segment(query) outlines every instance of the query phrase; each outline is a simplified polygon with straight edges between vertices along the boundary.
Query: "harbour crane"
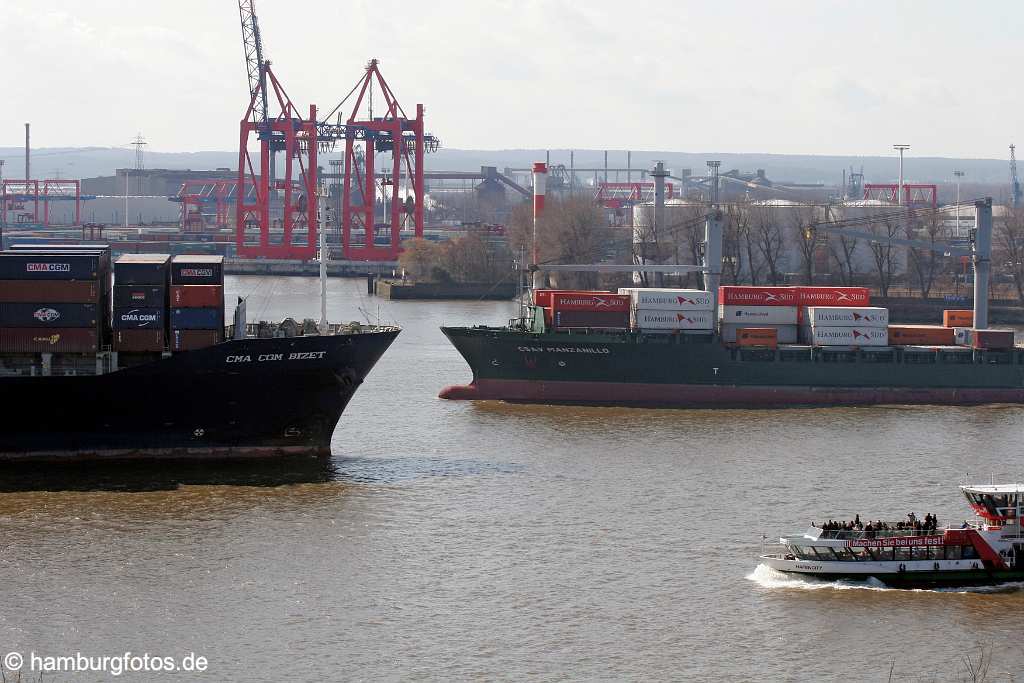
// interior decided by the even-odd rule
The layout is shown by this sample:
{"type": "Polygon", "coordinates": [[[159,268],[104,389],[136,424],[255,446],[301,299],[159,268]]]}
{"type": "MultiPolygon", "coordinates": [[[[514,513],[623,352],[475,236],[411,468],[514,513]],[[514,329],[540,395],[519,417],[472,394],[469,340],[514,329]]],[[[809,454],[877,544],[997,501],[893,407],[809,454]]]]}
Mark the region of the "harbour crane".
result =
{"type": "Polygon", "coordinates": [[[259,123],[265,123],[268,115],[268,106],[266,80],[266,65],[259,26],[253,0],[239,0],[238,4],[241,23],[243,46],[248,78],[250,97],[254,99],[259,91],[261,97],[257,99],[256,106],[253,111],[254,120],[259,123]]]}
{"type": "Polygon", "coordinates": [[[1012,207],[1016,208],[1021,205],[1022,195],[1021,186],[1018,178],[1015,154],[1015,144],[1009,145],[1010,155],[1010,168],[1011,196],[1010,198],[1012,207]]]}

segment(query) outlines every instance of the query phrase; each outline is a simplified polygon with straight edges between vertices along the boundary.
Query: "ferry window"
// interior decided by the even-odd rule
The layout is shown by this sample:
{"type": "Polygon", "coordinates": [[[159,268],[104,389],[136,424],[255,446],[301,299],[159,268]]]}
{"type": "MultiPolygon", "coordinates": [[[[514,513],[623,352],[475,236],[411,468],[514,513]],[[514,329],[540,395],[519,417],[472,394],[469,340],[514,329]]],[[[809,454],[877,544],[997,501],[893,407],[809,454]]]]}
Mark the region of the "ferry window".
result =
{"type": "Polygon", "coordinates": [[[945,546],[945,559],[950,559],[957,560],[961,559],[961,546],[955,546],[951,545],[949,546],[945,546]]]}
{"type": "Polygon", "coordinates": [[[911,548],[911,560],[924,560],[928,559],[928,550],[926,546],[915,546],[911,548]]]}
{"type": "Polygon", "coordinates": [[[870,553],[873,560],[880,561],[891,561],[893,558],[893,547],[883,547],[881,548],[871,548],[870,553]]]}
{"type": "Polygon", "coordinates": [[[833,550],[841,561],[852,561],[856,560],[856,559],[850,549],[845,547],[843,548],[834,548],[833,550]]]}
{"type": "Polygon", "coordinates": [[[966,545],[962,547],[962,559],[976,559],[978,556],[976,551],[974,547],[970,545],[966,545]]]}
{"type": "Polygon", "coordinates": [[[935,560],[939,560],[944,559],[944,546],[929,546],[928,559],[935,560]]]}
{"type": "Polygon", "coordinates": [[[895,560],[900,561],[907,561],[911,559],[911,553],[909,547],[896,547],[895,552],[895,560]]]}
{"type": "Polygon", "coordinates": [[[830,561],[834,561],[836,558],[833,553],[830,547],[825,546],[823,547],[815,547],[815,551],[816,550],[820,559],[830,561]]]}

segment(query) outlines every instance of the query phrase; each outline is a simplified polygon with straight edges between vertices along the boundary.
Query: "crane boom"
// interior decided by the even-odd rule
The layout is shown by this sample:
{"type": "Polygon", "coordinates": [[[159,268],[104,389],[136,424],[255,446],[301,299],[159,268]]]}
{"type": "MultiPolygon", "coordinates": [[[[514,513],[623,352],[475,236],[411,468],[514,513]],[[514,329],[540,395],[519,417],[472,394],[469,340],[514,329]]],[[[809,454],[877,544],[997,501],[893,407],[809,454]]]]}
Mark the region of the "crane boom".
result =
{"type": "Polygon", "coordinates": [[[1022,195],[1021,186],[1018,178],[1015,154],[1015,145],[1009,145],[1010,155],[1011,207],[1018,208],[1021,204],[1022,195]]]}
{"type": "Polygon", "coordinates": [[[238,4],[242,30],[243,47],[248,77],[250,97],[255,98],[258,90],[262,96],[254,103],[253,115],[257,122],[266,122],[268,113],[265,63],[258,21],[254,6],[254,0],[239,0],[238,4]]]}

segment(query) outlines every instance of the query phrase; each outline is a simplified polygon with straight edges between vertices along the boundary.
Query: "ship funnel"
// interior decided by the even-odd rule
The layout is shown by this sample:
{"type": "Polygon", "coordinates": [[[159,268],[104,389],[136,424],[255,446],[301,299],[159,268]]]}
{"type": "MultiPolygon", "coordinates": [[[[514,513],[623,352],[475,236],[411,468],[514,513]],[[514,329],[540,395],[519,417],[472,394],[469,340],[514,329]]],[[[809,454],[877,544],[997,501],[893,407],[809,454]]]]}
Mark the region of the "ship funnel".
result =
{"type": "MultiPolygon", "coordinates": [[[[548,169],[547,164],[543,162],[534,162],[533,167],[533,184],[534,188],[533,207],[533,237],[532,260],[534,268],[539,268],[538,229],[538,223],[545,207],[546,184],[548,169]]],[[[540,289],[543,285],[541,273],[539,269],[533,272],[533,289],[540,289]]]]}

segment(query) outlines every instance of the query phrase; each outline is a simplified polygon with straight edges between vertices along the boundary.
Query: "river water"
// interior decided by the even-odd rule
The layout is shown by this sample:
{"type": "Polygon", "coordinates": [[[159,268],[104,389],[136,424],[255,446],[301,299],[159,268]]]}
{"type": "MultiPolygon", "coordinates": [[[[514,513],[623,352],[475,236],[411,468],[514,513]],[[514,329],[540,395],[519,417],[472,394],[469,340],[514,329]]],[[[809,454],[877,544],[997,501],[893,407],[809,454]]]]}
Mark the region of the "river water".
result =
{"type": "MultiPolygon", "coordinates": [[[[958,680],[964,655],[989,654],[994,681],[1024,678],[1024,586],[997,591],[903,591],[787,580],[757,565],[760,540],[826,518],[901,518],[909,511],[959,523],[968,511],[955,486],[968,473],[976,480],[1021,478],[1024,409],[915,407],[722,411],[550,407],[446,402],[435,398],[441,386],[470,379],[468,368],[438,331],[439,324],[502,323],[515,312],[512,303],[388,302],[366,297],[361,280],[331,281],[332,320],[370,319],[401,323],[405,330],[353,399],[335,434],[329,465],[81,467],[56,475],[3,473],[0,512],[0,653],[119,655],[126,651],[176,657],[192,652],[208,658],[210,680],[574,679],[867,680],[900,680],[958,680]]],[[[229,295],[249,295],[249,317],[319,316],[318,282],[300,278],[229,278],[229,295]]],[[[111,680],[105,673],[44,680],[111,680]]],[[[138,674],[124,680],[161,680],[161,674],[138,674]]]]}

